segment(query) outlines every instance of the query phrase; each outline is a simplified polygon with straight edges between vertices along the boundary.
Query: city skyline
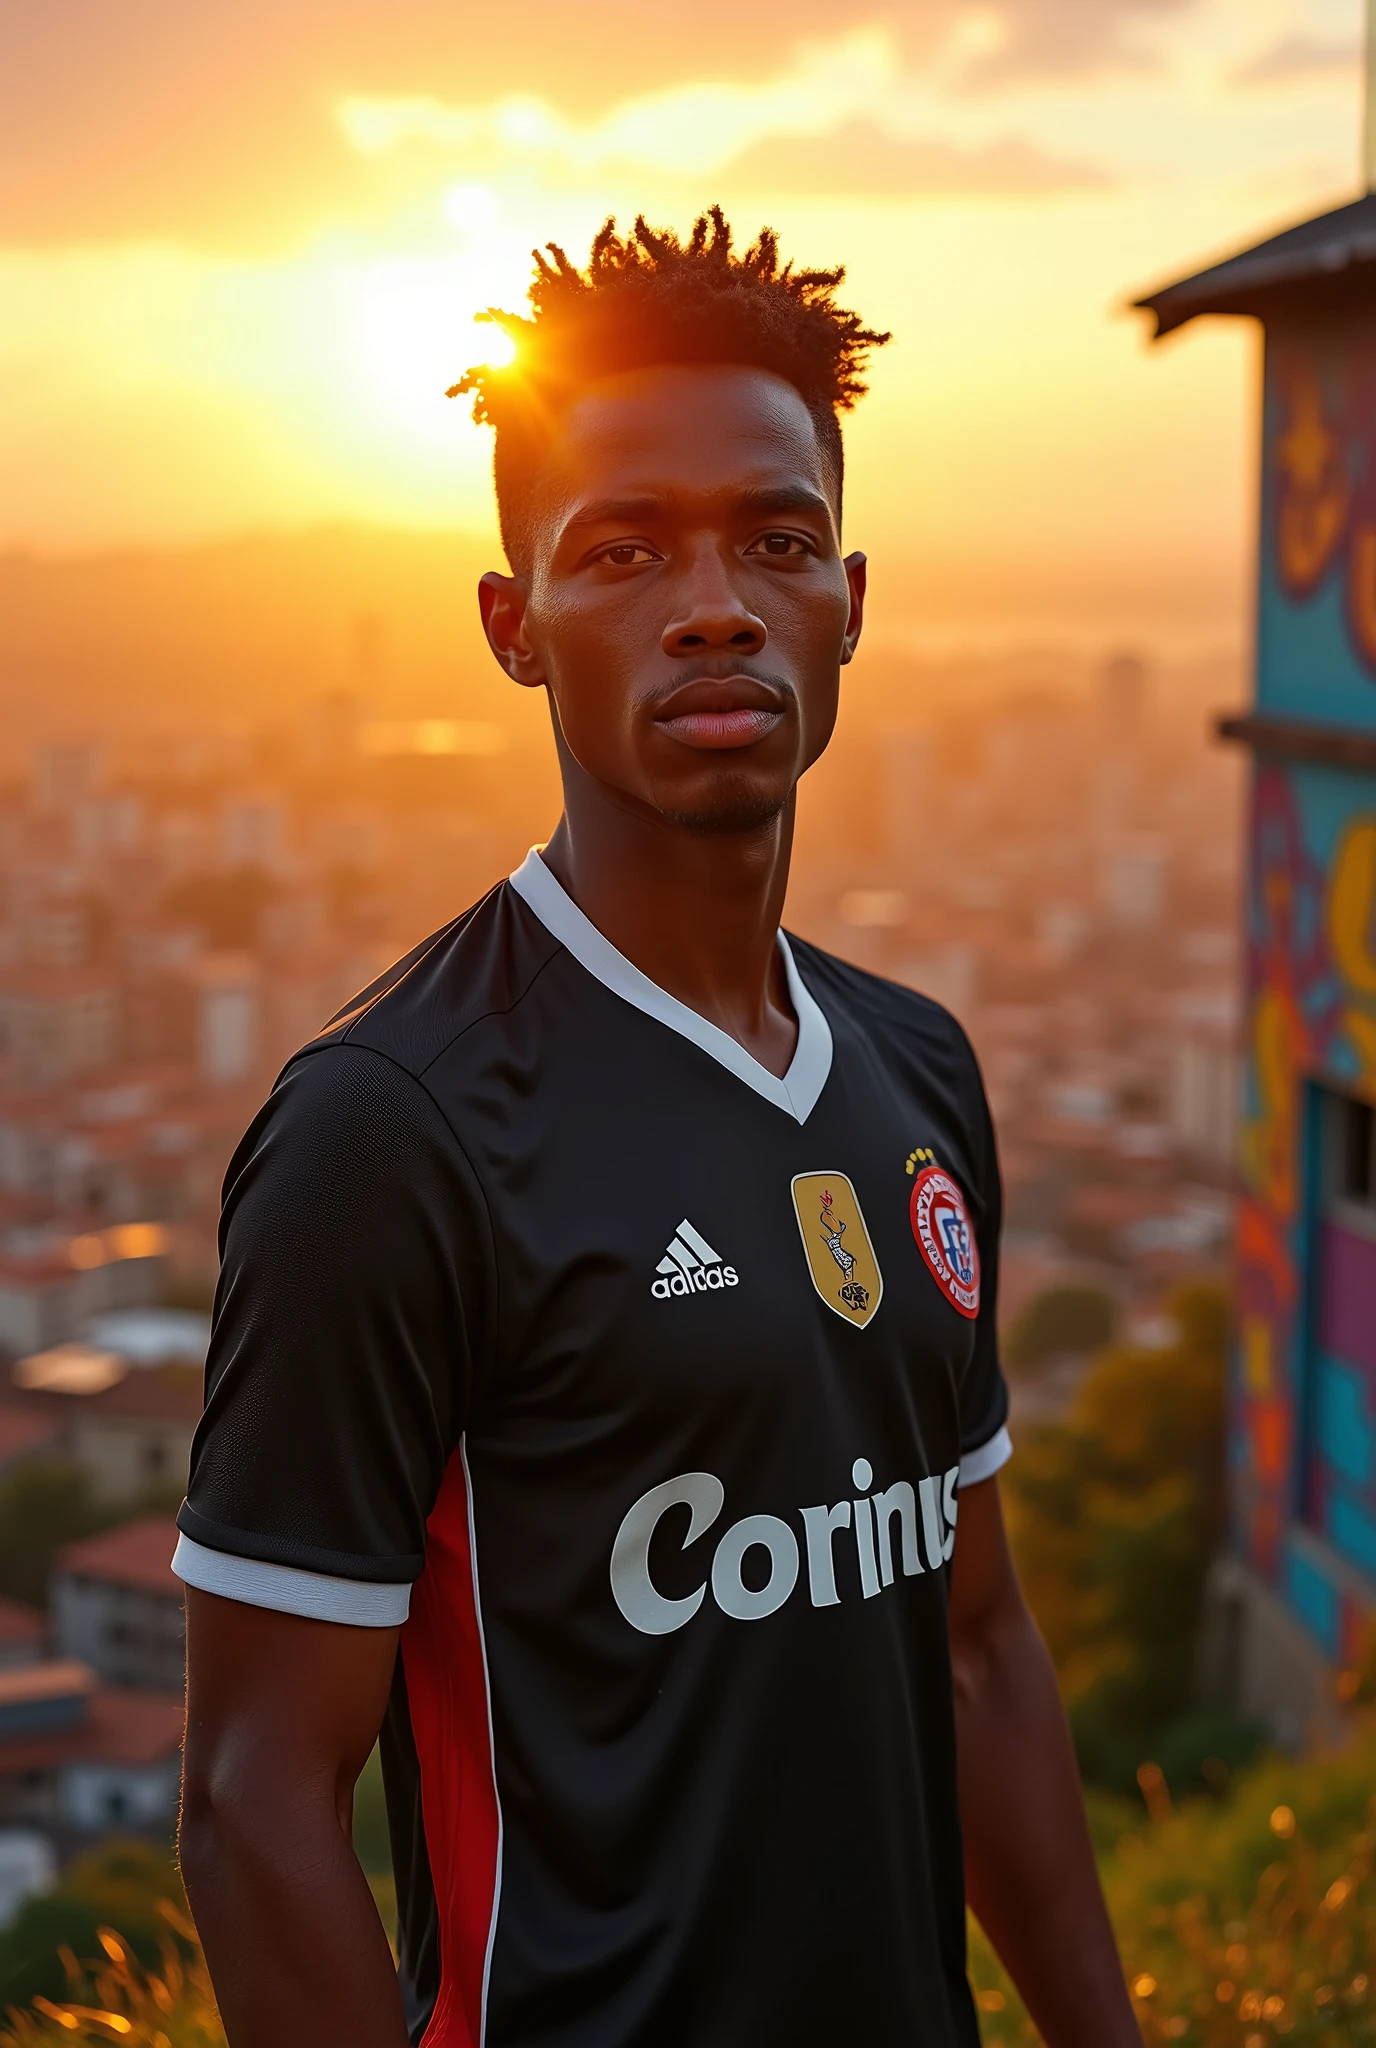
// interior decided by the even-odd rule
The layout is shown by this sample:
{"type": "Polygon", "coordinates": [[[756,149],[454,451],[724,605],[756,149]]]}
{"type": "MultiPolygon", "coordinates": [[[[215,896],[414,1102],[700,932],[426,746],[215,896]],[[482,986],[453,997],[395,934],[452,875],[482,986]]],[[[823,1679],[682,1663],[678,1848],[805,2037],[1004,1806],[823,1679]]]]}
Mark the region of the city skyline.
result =
{"type": "Polygon", "coordinates": [[[325,525],[452,529],[494,548],[486,437],[441,393],[484,342],[470,317],[484,303],[520,304],[534,242],[556,237],[579,255],[608,211],[676,222],[720,197],[744,237],[768,219],[802,262],[846,261],[852,302],[896,334],[849,429],[848,537],[877,556],[876,634],[895,644],[1005,643],[1031,631],[1087,640],[1148,629],[1167,643],[1241,643],[1252,523],[1256,338],[1216,325],[1154,355],[1127,302],[1133,292],[1358,189],[1360,0],[1120,0],[1114,5],[875,6],[843,23],[827,9],[767,2],[743,20],[709,0],[684,24],[650,22],[617,36],[620,17],[524,0],[521,34],[457,35],[446,9],[415,0],[379,19],[350,0],[315,0],[283,22],[259,4],[184,18],[151,1],[88,10],[79,64],[56,17],[27,14],[11,23],[0,232],[0,440],[10,485],[0,547],[43,554],[194,545],[226,535],[325,525]]]}

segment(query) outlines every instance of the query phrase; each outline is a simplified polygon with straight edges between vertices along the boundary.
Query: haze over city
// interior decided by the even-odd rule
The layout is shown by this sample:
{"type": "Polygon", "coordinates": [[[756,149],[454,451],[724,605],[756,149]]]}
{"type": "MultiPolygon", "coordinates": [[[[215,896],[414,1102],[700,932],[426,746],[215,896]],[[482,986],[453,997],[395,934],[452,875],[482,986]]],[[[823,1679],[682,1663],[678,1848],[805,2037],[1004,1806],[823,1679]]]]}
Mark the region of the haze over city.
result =
{"type": "MultiPolygon", "coordinates": [[[[395,962],[483,899],[559,826],[562,794],[546,693],[507,680],[479,625],[477,579],[505,566],[492,496],[492,437],[445,388],[503,342],[481,310],[523,308],[535,247],[556,242],[579,264],[608,216],[677,229],[720,202],[742,251],[766,222],[796,267],[845,265],[839,303],[891,336],[845,429],[844,545],[869,555],[867,617],[830,746],[799,786],[784,927],[882,980],[897,1017],[948,1009],[974,1047],[997,1136],[998,1282],[983,1311],[1008,1379],[999,1513],[1065,1706],[1126,1981],[1144,2039],[1258,2048],[1298,2023],[1375,2028],[1376,1885],[1368,1804],[1376,1757],[1376,795],[1375,161],[1362,176],[1363,0],[758,0],[630,11],[607,0],[516,0],[484,11],[439,0],[0,1],[0,1651],[0,2048],[142,2028],[170,2048],[225,2042],[175,1853],[186,1720],[184,1584],[171,1568],[212,1346],[226,1168],[290,1060],[395,962]],[[1158,344],[1136,299],[1318,214],[1280,284],[1232,297],[1158,344]],[[1263,423],[1263,321],[1293,320],[1267,356],[1263,423]]],[[[802,1509],[810,1587],[816,1516],[860,1573],[837,1612],[870,1598],[861,1530],[906,1492],[914,1582],[952,1563],[960,1440],[920,1564],[914,1486],[845,1451],[840,1507],[802,1509]]],[[[695,1196],[654,1270],[675,1310],[708,1268],[766,1284],[695,1196]]],[[[926,1260],[917,1198],[962,1169],[906,1128],[879,1096],[902,1253],[926,1260]]],[[[394,1954],[400,1917],[378,1748],[356,1784],[352,1840],[394,1954]]],[[[1013,1977],[971,1917],[970,1983],[986,2043],[1042,2048],[1013,1977]]],[[[578,1214],[651,1206],[652,1172],[621,1172],[599,1132],[576,1158],[578,1214]]],[[[868,1315],[883,1289],[844,1249],[827,1170],[822,1243],[868,1315]]],[[[352,1162],[329,1183],[358,1219],[378,1176],[352,1162]]],[[[288,1326],[320,1335],[333,1400],[339,1347],[317,1303],[288,1326]]],[[[364,1497],[353,1450],[338,1497],[364,1497]]]]}
{"type": "Polygon", "coordinates": [[[579,252],[608,212],[677,221],[720,198],[745,236],[768,219],[801,262],[846,262],[852,301],[897,339],[874,366],[872,397],[849,424],[849,528],[876,558],[873,636],[907,645],[1143,631],[1185,642],[1243,644],[1252,499],[1246,426],[1254,393],[1254,337],[1221,324],[1153,357],[1126,299],[1188,263],[1352,192],[1358,161],[1359,0],[1032,0],[835,11],[770,0],[743,13],[716,0],[629,23],[619,7],[524,6],[519,33],[464,25],[437,3],[378,11],[348,0],[177,12],[140,0],[83,9],[79,39],[63,9],[9,9],[0,150],[0,453],[7,479],[0,537],[9,548],[62,555],[335,523],[462,530],[492,552],[487,440],[442,391],[484,341],[472,313],[522,299],[532,245],[553,237],[579,252]]]}

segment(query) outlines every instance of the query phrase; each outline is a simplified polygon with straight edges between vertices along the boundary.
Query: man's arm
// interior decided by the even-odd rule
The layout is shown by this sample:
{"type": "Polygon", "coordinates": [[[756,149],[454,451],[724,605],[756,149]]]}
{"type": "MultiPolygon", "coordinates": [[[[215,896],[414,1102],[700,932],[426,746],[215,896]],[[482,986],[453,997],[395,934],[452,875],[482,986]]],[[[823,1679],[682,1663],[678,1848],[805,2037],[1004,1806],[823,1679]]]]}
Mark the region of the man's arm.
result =
{"type": "Polygon", "coordinates": [[[1133,2015],[1095,1867],[1073,1750],[1049,1657],[1023,1599],[1006,1543],[997,1482],[991,1479],[960,1492],[958,1536],[952,1563],[950,1623],[957,1715],[959,1786],[969,1903],[1010,1973],[1050,2048],[1140,2048],[1141,2036],[1133,2015]]]}
{"type": "Polygon", "coordinates": [[[393,1674],[399,1631],[323,1623],[236,1602],[187,1587],[188,1707],[180,1855],[183,1877],[209,1964],[231,2048],[301,2048],[306,2042],[348,2042],[351,2048],[407,2048],[407,2031],[389,1946],[351,1840],[353,1790],[382,1722],[393,1674]]]}

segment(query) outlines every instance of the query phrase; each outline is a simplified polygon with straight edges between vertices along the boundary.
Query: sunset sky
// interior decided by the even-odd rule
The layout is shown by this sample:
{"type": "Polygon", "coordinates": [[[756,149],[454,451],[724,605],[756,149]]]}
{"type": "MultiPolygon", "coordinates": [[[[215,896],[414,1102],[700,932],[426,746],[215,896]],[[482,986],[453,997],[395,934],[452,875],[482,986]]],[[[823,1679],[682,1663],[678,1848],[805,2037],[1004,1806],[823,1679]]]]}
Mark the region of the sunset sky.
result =
{"type": "Polygon", "coordinates": [[[558,239],[579,255],[607,212],[678,223],[719,197],[744,237],[767,219],[804,263],[846,262],[850,303],[896,335],[849,430],[848,538],[874,556],[890,638],[998,640],[1009,633],[1150,631],[1201,644],[1242,635],[1252,503],[1255,344],[1246,323],[1210,323],[1153,352],[1127,297],[1357,190],[1361,0],[925,0],[839,9],[808,0],[694,0],[639,10],[601,0],[510,0],[488,7],[421,0],[0,0],[0,545],[53,554],[337,522],[491,530],[488,441],[442,389],[484,345],[473,311],[522,300],[532,242],[558,239]]]}

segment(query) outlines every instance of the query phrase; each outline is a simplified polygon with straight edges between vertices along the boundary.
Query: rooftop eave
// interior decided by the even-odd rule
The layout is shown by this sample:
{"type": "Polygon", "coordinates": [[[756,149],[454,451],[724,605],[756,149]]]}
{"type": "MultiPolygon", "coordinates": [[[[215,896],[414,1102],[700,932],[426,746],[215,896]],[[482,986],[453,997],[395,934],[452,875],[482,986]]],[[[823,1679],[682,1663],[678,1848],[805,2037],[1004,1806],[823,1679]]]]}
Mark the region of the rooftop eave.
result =
{"type": "Polygon", "coordinates": [[[1155,315],[1157,340],[1204,314],[1266,316],[1280,305],[1297,299],[1376,301],[1376,194],[1369,194],[1358,201],[1290,228],[1258,245],[1135,301],[1134,308],[1155,315]]]}

